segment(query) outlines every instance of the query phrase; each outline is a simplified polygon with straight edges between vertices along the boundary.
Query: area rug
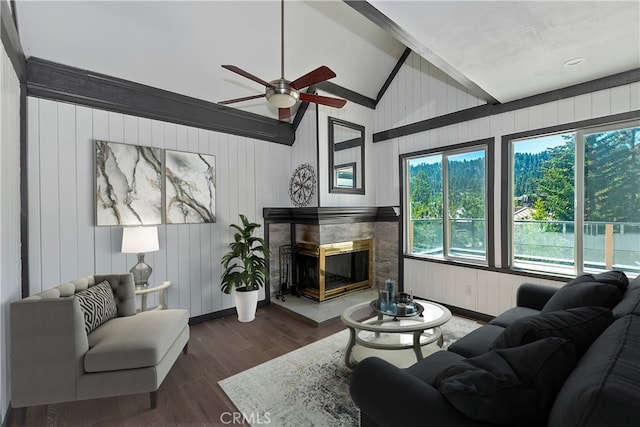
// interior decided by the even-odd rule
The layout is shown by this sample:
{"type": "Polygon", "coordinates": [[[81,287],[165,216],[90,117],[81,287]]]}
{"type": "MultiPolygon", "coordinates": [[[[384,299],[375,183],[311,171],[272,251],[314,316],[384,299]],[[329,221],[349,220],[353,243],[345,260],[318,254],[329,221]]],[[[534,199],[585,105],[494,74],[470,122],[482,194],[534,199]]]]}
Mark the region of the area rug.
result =
{"type": "MultiPolygon", "coordinates": [[[[330,336],[221,381],[218,383],[250,425],[268,424],[273,427],[302,427],[306,426],[329,427],[358,426],[359,411],[349,395],[349,383],[351,370],[344,365],[344,349],[348,339],[348,331],[344,330],[330,336]]],[[[441,328],[445,338],[443,349],[461,337],[481,326],[480,323],[454,316],[441,328]]]]}

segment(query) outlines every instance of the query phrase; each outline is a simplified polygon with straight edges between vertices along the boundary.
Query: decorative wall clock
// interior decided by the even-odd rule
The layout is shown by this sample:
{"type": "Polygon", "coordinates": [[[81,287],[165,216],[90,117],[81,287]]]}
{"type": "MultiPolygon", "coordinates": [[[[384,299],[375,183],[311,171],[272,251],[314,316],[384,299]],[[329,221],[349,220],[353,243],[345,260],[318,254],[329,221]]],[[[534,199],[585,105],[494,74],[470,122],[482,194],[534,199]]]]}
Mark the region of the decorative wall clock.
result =
{"type": "Polygon", "coordinates": [[[289,185],[289,192],[292,203],[297,207],[304,207],[309,203],[315,192],[316,180],[314,169],[309,164],[305,163],[298,166],[291,177],[289,185]]]}

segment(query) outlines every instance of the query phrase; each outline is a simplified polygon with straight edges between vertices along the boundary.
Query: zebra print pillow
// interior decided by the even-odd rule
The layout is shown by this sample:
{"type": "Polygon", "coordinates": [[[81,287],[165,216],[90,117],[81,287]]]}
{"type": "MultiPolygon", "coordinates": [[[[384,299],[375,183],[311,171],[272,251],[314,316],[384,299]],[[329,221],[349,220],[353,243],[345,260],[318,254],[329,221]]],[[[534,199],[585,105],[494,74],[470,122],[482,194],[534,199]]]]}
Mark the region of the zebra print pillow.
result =
{"type": "Polygon", "coordinates": [[[108,281],[103,282],[87,289],[76,293],[75,295],[78,299],[84,315],[86,333],[88,334],[106,321],[117,316],[117,309],[112,289],[108,281]]]}

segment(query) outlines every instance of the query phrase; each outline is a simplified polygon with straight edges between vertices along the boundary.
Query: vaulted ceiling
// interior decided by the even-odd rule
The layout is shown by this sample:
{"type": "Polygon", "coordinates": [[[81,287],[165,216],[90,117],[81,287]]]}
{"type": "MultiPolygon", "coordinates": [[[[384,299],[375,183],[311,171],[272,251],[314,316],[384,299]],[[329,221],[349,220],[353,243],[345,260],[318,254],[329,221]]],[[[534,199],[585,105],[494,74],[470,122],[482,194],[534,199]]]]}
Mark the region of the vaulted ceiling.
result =
{"type": "MultiPolygon", "coordinates": [[[[285,77],[292,80],[324,64],[338,75],[330,82],[370,98],[375,99],[407,46],[466,86],[473,93],[492,103],[509,101],[634,69],[640,67],[640,2],[556,1],[372,1],[286,1],[284,20],[285,77]],[[579,65],[567,66],[565,62],[577,58],[585,58],[579,65]]],[[[233,64],[267,81],[280,78],[280,2],[270,1],[20,1],[15,3],[18,28],[24,54],[124,79],[212,102],[264,93],[264,88],[257,83],[222,68],[221,64],[233,64]]],[[[230,105],[241,110],[275,118],[278,112],[262,98],[230,105]]]]}

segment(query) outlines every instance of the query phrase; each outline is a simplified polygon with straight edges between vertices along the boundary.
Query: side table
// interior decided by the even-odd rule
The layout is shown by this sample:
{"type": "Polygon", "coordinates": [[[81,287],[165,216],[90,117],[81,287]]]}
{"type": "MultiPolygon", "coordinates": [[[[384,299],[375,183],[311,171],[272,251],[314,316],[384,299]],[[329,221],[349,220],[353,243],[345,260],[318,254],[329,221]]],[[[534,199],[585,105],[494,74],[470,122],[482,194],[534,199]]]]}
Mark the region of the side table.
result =
{"type": "Polygon", "coordinates": [[[147,311],[147,298],[148,294],[156,292],[160,292],[160,304],[153,309],[167,309],[168,307],[166,301],[166,291],[171,285],[171,281],[165,281],[161,283],[156,285],[148,285],[140,288],[136,287],[135,292],[136,295],[141,295],[141,308],[139,311],[147,311]]]}

